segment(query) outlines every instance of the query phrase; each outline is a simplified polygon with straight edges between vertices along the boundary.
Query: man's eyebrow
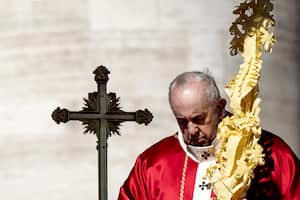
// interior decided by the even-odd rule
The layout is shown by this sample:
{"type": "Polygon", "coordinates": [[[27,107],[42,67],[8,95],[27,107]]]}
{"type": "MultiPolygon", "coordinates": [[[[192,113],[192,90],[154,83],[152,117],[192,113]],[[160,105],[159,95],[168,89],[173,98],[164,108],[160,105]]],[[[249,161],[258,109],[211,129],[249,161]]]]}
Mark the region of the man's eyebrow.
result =
{"type": "MultiPolygon", "coordinates": [[[[207,115],[207,112],[202,112],[200,113],[196,113],[191,116],[191,118],[204,117],[207,115]]],[[[175,118],[180,119],[187,119],[187,117],[179,115],[175,115],[175,118]]]]}
{"type": "Polygon", "coordinates": [[[207,114],[207,112],[203,112],[199,113],[196,113],[192,115],[192,118],[199,117],[205,117],[207,114]]]}

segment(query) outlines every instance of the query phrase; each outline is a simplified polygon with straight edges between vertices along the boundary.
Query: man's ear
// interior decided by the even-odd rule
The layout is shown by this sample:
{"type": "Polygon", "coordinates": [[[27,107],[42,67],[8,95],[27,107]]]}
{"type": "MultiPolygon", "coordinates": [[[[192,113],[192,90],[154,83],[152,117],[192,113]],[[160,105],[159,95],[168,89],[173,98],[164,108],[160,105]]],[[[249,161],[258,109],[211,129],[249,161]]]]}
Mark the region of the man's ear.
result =
{"type": "Polygon", "coordinates": [[[224,113],[226,104],[226,100],[223,98],[221,98],[218,102],[217,109],[218,107],[218,113],[221,118],[225,117],[224,116],[224,113]]]}

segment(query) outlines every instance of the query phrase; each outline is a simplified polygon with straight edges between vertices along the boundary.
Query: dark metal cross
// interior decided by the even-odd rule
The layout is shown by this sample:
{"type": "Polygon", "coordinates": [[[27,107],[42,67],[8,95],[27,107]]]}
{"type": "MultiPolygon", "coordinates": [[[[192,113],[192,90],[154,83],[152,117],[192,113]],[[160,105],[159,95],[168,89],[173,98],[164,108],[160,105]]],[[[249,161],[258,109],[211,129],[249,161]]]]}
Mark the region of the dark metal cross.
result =
{"type": "Polygon", "coordinates": [[[210,182],[206,183],[205,181],[202,181],[202,185],[201,183],[199,186],[201,190],[207,189],[207,190],[211,188],[211,183],[210,182]]]}
{"type": "Polygon", "coordinates": [[[204,151],[201,156],[203,158],[207,160],[210,155],[210,153],[205,151],[204,151]]]}
{"type": "Polygon", "coordinates": [[[53,111],[52,116],[53,120],[57,123],[63,122],[65,123],[70,120],[80,120],[85,127],[84,133],[91,133],[96,134],[97,138],[98,162],[98,184],[99,200],[107,200],[107,138],[113,134],[120,135],[119,130],[120,124],[125,121],[135,121],[140,124],[148,125],[152,120],[153,116],[150,111],[146,109],[142,110],[138,110],[135,112],[125,112],[120,109],[119,104],[120,98],[114,93],[107,93],[106,90],[107,83],[109,79],[108,76],[109,72],[107,68],[103,66],[100,66],[94,70],[95,78],[98,88],[97,92],[88,93],[88,99],[84,99],[85,104],[81,111],[75,112],[57,107],[57,109],[53,111]]]}

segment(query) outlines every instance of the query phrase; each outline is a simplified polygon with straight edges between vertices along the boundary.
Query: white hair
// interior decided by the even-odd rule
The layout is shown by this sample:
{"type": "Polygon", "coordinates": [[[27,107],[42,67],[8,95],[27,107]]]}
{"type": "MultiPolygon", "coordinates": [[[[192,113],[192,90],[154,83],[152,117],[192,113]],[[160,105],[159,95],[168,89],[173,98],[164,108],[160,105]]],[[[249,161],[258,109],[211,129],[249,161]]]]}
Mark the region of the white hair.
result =
{"type": "Polygon", "coordinates": [[[213,77],[206,72],[194,71],[190,71],[192,72],[185,72],[181,74],[180,74],[170,83],[169,88],[169,94],[168,92],[169,99],[169,103],[171,103],[171,92],[174,88],[179,86],[183,86],[191,82],[192,81],[197,80],[200,82],[204,82],[208,84],[205,93],[207,95],[209,103],[213,105],[214,104],[215,104],[219,101],[220,97],[220,93],[218,88],[213,77]]]}

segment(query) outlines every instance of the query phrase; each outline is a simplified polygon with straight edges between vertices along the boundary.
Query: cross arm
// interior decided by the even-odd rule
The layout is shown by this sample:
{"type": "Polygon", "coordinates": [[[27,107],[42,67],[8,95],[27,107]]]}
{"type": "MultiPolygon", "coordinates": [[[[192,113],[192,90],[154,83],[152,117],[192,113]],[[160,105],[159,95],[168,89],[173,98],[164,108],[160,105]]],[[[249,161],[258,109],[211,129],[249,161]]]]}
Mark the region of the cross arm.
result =
{"type": "Polygon", "coordinates": [[[103,114],[95,112],[86,112],[82,111],[76,112],[70,111],[67,109],[58,107],[53,111],[52,115],[52,119],[58,124],[62,122],[65,123],[71,120],[89,120],[105,119],[111,121],[135,121],[139,124],[143,124],[147,125],[152,121],[153,117],[152,113],[147,109],[142,110],[138,110],[135,112],[108,112],[105,114],[103,114]]]}

